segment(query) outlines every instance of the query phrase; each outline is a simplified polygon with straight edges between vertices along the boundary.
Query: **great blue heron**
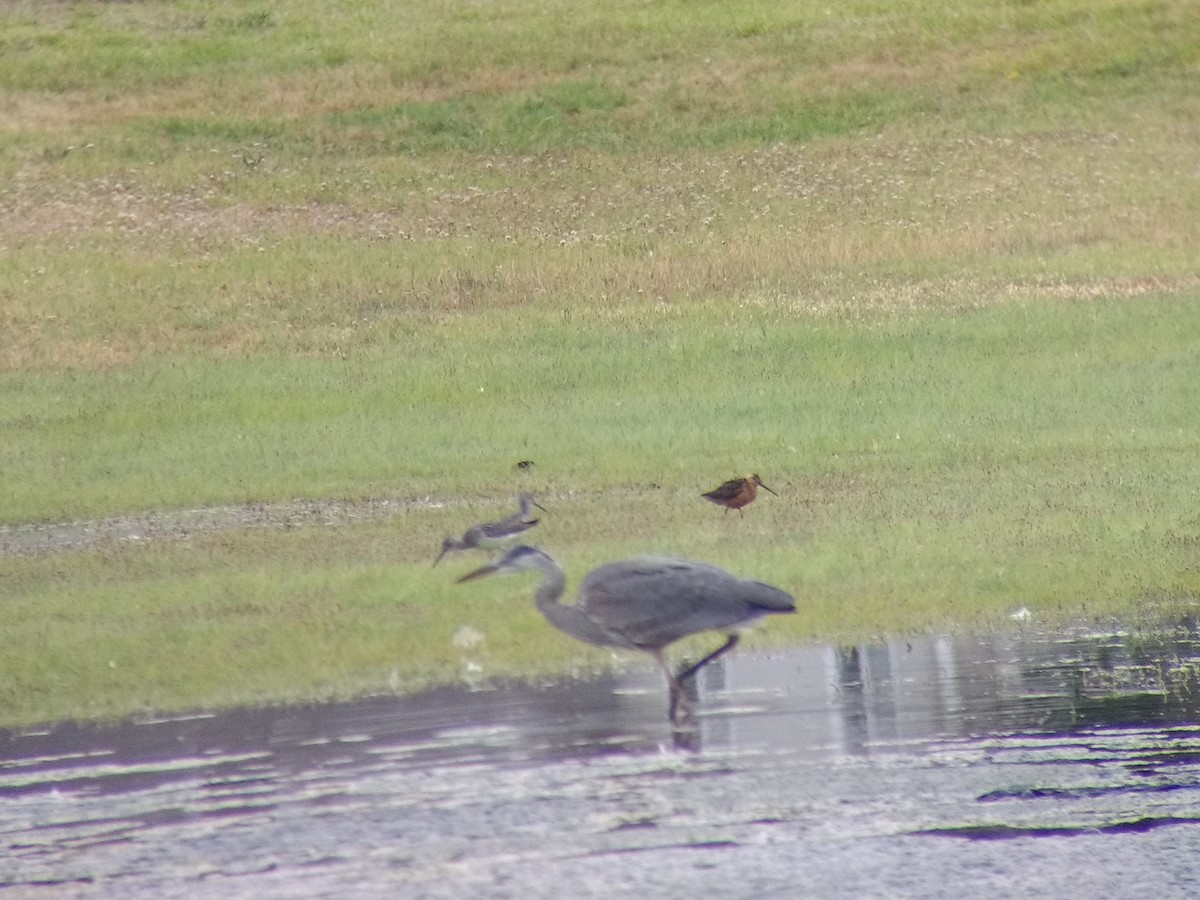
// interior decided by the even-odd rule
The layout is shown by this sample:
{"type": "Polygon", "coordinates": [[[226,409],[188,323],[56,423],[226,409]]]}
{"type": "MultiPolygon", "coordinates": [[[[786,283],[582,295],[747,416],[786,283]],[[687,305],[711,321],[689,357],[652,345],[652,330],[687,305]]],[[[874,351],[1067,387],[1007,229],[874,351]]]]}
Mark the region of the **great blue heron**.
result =
{"type": "Polygon", "coordinates": [[[725,482],[716,488],[701,495],[712,502],[726,507],[726,512],[732,509],[738,509],[740,514],[740,509],[755,500],[757,493],[757,488],[760,487],[777,496],[775,492],[762,482],[759,475],[753,474],[743,478],[733,479],[725,482]]]}
{"type": "Polygon", "coordinates": [[[449,537],[445,538],[440,552],[432,566],[437,565],[447,552],[471,549],[496,550],[510,545],[521,535],[537,524],[539,520],[531,517],[533,507],[546,511],[534,498],[531,493],[521,493],[518,499],[520,508],[518,512],[498,521],[474,525],[467,529],[460,538],[449,537]]]}
{"type": "Polygon", "coordinates": [[[564,570],[545,552],[529,546],[516,546],[502,558],[458,579],[460,583],[491,575],[534,570],[543,576],[534,594],[537,607],[551,624],[574,638],[593,645],[645,651],[653,656],[666,676],[670,694],[669,716],[672,724],[679,724],[689,705],[680,684],[737,644],[740,631],[765,615],[795,612],[794,598],[782,590],[757,581],[740,578],[714,566],[681,559],[650,557],[628,559],[603,565],[589,573],[581,583],[575,605],[562,605],[566,582],[564,570]],[[663,652],[666,646],[688,635],[711,630],[725,633],[728,638],[720,647],[678,674],[673,674],[663,652]]]}

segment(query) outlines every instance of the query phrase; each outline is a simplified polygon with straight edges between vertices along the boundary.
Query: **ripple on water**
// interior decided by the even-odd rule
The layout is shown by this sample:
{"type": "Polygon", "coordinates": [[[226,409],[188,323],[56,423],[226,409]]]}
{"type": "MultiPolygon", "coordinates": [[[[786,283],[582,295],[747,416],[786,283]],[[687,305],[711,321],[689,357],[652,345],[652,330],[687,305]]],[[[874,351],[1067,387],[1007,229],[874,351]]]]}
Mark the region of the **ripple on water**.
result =
{"type": "Polygon", "coordinates": [[[737,654],[701,674],[696,730],[674,734],[665,719],[665,693],[653,668],[554,686],[501,685],[489,690],[442,688],[414,697],[368,699],[357,703],[163,718],[114,728],[61,727],[0,738],[0,886],[126,897],[213,896],[477,895],[550,896],[570,884],[573,896],[952,896],[1064,891],[1072,895],[1123,880],[1159,897],[1195,895],[1191,861],[1200,850],[1200,734],[1194,634],[1128,641],[1120,635],[1038,635],[1022,632],[983,639],[940,637],[855,647],[805,647],[767,655],[737,654]]]}

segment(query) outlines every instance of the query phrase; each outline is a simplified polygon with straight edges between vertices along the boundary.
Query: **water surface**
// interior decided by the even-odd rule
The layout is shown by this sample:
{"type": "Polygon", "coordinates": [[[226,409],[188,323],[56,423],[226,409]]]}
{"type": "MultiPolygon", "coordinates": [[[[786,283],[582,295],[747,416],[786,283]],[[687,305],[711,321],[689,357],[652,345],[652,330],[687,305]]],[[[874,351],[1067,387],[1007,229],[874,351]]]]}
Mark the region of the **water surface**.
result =
{"type": "Polygon", "coordinates": [[[674,733],[666,721],[666,691],[654,666],[634,660],[625,674],[563,684],[441,688],[416,696],[294,708],[257,709],[101,728],[70,726],[0,737],[0,886],[23,896],[216,897],[956,897],[1200,897],[1200,643],[1194,628],[1167,635],[1013,633],[984,638],[938,637],[845,648],[812,646],[767,653],[736,652],[701,673],[695,731],[674,733]]]}

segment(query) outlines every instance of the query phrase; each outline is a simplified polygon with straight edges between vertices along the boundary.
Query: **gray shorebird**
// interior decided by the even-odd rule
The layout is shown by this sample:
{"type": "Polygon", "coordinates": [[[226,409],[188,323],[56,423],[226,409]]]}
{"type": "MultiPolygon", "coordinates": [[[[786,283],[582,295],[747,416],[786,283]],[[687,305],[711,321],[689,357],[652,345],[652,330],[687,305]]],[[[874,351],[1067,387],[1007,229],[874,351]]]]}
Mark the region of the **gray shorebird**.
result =
{"type": "Polygon", "coordinates": [[[629,559],[604,565],[590,572],[581,583],[574,605],[561,604],[567,579],[563,570],[545,551],[518,545],[498,560],[458,579],[459,583],[497,574],[536,570],[543,577],[535,591],[535,604],[550,624],[578,640],[598,646],[644,651],[653,657],[666,676],[669,689],[669,718],[675,726],[687,721],[691,708],[681,684],[738,643],[741,631],[766,615],[795,612],[794,598],[781,589],[756,581],[740,578],[714,566],[681,559],[649,557],[629,559]],[[678,674],[673,674],[664,654],[664,648],[683,637],[706,631],[724,632],[727,638],[721,646],[678,674]]]}
{"type": "Polygon", "coordinates": [[[776,492],[765,485],[757,474],[752,474],[745,477],[727,481],[716,488],[701,495],[712,502],[726,507],[726,512],[732,509],[740,510],[745,506],[754,501],[757,495],[757,488],[761,487],[765,490],[777,496],[776,492]]]}
{"type": "Polygon", "coordinates": [[[434,568],[448,552],[475,549],[490,551],[501,550],[509,546],[524,533],[537,524],[539,520],[531,517],[533,508],[537,508],[545,511],[530,493],[521,493],[518,498],[519,511],[499,521],[478,524],[466,529],[461,538],[445,537],[441,550],[433,564],[434,568]]]}

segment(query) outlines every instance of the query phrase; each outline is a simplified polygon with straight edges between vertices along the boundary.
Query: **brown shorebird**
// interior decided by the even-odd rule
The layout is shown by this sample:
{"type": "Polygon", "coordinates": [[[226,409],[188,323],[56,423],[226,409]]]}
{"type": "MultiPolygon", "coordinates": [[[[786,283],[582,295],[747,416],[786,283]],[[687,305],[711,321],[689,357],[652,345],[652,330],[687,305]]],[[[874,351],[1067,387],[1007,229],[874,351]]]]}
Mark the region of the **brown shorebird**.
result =
{"type": "Polygon", "coordinates": [[[537,524],[539,520],[531,517],[533,507],[546,511],[533,497],[531,493],[522,493],[519,497],[520,510],[502,520],[474,525],[467,529],[460,538],[449,537],[445,538],[440,552],[432,566],[436,566],[447,552],[471,549],[492,550],[501,550],[510,545],[525,532],[537,524]]]}
{"type": "Polygon", "coordinates": [[[777,493],[765,485],[756,473],[745,477],[727,481],[714,489],[701,495],[712,502],[726,507],[726,512],[732,509],[736,509],[740,512],[742,508],[755,500],[757,493],[757,488],[761,487],[774,495],[777,493]]]}

